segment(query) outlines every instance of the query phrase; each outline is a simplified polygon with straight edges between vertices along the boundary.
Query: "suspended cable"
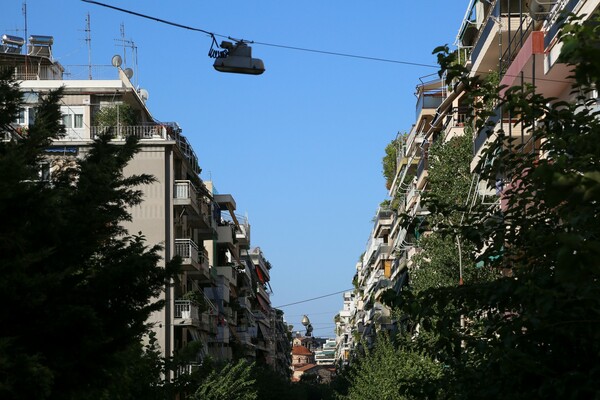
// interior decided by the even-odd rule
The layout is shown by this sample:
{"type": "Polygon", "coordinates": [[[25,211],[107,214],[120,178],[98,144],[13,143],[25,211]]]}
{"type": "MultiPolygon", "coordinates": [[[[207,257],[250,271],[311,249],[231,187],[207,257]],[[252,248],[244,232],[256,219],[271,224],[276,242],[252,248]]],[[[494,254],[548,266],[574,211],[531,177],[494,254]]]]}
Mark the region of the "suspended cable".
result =
{"type": "Polygon", "coordinates": [[[354,288],[349,288],[351,289],[348,289],[332,293],[312,298],[303,300],[274,307],[275,308],[281,308],[297,304],[299,304],[323,298],[328,297],[346,292],[354,290],[354,288]]]}
{"type": "MultiPolygon", "coordinates": [[[[308,52],[353,58],[375,61],[392,63],[424,67],[433,68],[438,68],[438,65],[429,64],[425,64],[413,62],[381,58],[329,51],[320,50],[262,42],[243,40],[244,42],[273,47],[308,52]]],[[[213,38],[218,37],[233,39],[230,36],[219,34],[202,29],[189,26],[169,21],[159,18],[136,12],[107,4],[92,0],[81,0],[81,1],[97,5],[133,15],[169,25],[185,29],[204,33],[213,38]]]]}
{"type": "Polygon", "coordinates": [[[205,30],[198,28],[188,26],[173,22],[143,14],[121,8],[103,3],[91,0],[80,0],[87,3],[94,4],[126,13],[148,19],[174,26],[189,30],[201,32],[206,34],[210,36],[220,36],[222,35],[217,35],[205,30]]]}
{"type": "Polygon", "coordinates": [[[274,47],[308,52],[346,57],[375,61],[392,63],[409,65],[426,67],[435,68],[439,68],[439,65],[426,64],[404,61],[390,59],[386,59],[366,56],[356,55],[351,54],[328,51],[311,49],[292,46],[281,45],[255,41],[254,44],[274,47]]]}

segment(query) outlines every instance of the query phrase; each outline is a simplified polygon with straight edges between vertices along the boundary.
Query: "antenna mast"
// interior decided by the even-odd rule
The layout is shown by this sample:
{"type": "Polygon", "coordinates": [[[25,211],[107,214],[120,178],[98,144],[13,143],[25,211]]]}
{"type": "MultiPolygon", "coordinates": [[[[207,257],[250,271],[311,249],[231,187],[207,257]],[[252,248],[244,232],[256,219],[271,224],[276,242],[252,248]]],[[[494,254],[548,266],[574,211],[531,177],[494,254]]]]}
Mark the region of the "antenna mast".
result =
{"type": "MultiPolygon", "coordinates": [[[[28,30],[27,11],[27,5],[26,0],[24,0],[23,3],[22,7],[22,11],[24,18],[24,25],[25,41],[29,40],[28,39],[28,30]]],[[[26,54],[27,52],[27,46],[25,46],[26,48],[26,54]]]]}
{"type": "Polygon", "coordinates": [[[87,13],[86,22],[86,28],[85,30],[86,34],[86,38],[85,40],[87,44],[88,50],[88,79],[92,81],[92,58],[91,37],[91,20],[89,12],[87,13]]]}
{"type": "Polygon", "coordinates": [[[135,85],[137,88],[138,76],[138,64],[137,47],[132,39],[125,39],[125,27],[123,22],[120,26],[121,39],[114,39],[118,42],[120,41],[123,48],[123,63],[126,64],[126,49],[128,46],[131,50],[133,61],[133,66],[135,81],[135,85]]]}

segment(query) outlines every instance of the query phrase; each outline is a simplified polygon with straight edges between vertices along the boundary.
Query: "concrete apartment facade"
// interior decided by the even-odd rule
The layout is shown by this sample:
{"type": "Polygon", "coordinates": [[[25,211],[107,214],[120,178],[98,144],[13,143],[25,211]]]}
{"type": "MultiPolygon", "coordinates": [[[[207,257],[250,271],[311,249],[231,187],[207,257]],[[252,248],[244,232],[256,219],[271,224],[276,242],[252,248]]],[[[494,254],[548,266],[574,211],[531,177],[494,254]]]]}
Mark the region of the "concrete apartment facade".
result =
{"type": "Polygon", "coordinates": [[[236,202],[232,195],[217,193],[212,183],[201,180],[198,157],[177,123],[155,121],[146,105],[147,92],[135,88],[125,70],[115,67],[116,80],[65,80],[64,67],[52,59],[53,38],[49,36],[28,38],[27,54],[23,54],[24,39],[4,35],[0,47],[0,68],[12,70],[20,85],[25,103],[12,135],[5,136],[3,140],[18,140],[29,125],[35,123],[34,108],[41,96],[53,89],[64,88],[61,106],[66,133],[47,149],[44,172],[50,180],[54,170],[86,155],[94,139],[106,132],[112,133],[114,144],[122,143],[127,136],[134,135],[139,139],[140,150],[124,171],[125,175],[146,173],[155,176],[155,182],[141,187],[144,202],[130,210],[133,219],[124,226],[132,233],[143,232],[149,245],[161,244],[162,264],[178,255],[182,261],[182,269],[175,280],[166,285],[160,297],[167,305],[148,320],[155,332],[163,355],[171,356],[193,340],[202,344],[196,360],[190,364],[190,368],[208,355],[218,360],[246,359],[264,361],[287,373],[290,364],[289,347],[284,345],[287,333],[282,311],[273,309],[270,302],[269,271],[271,267],[259,248],[251,249],[250,228],[247,218],[236,214],[236,202]],[[96,121],[99,111],[113,108],[118,112],[115,123],[97,125],[96,121]],[[135,123],[119,118],[119,110],[127,110],[134,115],[135,123]]]}
{"type": "MultiPolygon", "coordinates": [[[[344,307],[339,314],[336,358],[341,362],[348,362],[346,348],[353,349],[359,340],[370,346],[374,333],[384,330],[392,332],[399,328],[399,322],[390,318],[389,309],[380,302],[384,290],[393,289],[399,297],[412,271],[417,267],[414,257],[419,253],[418,238],[426,233],[423,223],[429,212],[421,203],[422,195],[428,191],[428,150],[431,143],[438,141],[444,143],[457,136],[464,135],[467,124],[466,101],[461,85],[445,85],[443,78],[427,82],[421,81],[416,88],[415,122],[407,135],[397,135],[395,142],[397,146],[396,172],[389,191],[389,201],[378,208],[364,254],[356,266],[355,289],[352,295],[344,293],[344,307]],[[409,215],[408,223],[401,223],[400,215],[409,215]]],[[[455,43],[460,61],[469,71],[470,76],[484,76],[497,72],[500,85],[534,84],[537,93],[560,100],[572,101],[570,72],[567,66],[557,61],[562,45],[558,35],[563,25],[560,14],[565,12],[588,18],[600,5],[599,0],[552,0],[548,1],[490,0],[469,0],[463,22],[457,21],[459,29],[455,43]]],[[[480,160],[484,149],[500,129],[516,141],[518,151],[539,151],[539,142],[502,109],[497,108],[488,122],[492,129],[473,129],[473,147],[472,172],[480,160]]],[[[501,193],[497,192],[493,182],[484,182],[474,173],[470,192],[465,194],[465,204],[481,204],[491,207],[500,207],[501,193]]]]}

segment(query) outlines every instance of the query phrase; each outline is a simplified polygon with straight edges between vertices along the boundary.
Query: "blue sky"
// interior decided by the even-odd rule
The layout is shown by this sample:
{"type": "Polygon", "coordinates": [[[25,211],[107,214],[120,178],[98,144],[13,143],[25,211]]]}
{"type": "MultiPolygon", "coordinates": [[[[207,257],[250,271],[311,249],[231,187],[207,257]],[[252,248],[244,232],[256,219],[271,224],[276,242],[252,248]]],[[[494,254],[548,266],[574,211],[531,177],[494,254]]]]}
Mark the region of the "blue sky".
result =
{"type": "MultiPolygon", "coordinates": [[[[54,35],[53,56],[74,73],[71,77],[87,79],[88,50],[85,40],[85,19],[90,12],[92,57],[94,72],[107,79],[116,77],[108,66],[114,53],[123,56],[123,47],[118,45],[123,24],[126,39],[137,46],[137,69],[131,47],[125,49],[126,66],[137,70],[132,80],[149,92],[148,107],[158,121],[177,121],[198,155],[204,180],[213,180],[219,192],[234,194],[240,215],[247,213],[252,227],[252,246],[260,246],[271,265],[272,304],[277,306],[350,289],[356,263],[366,244],[378,204],[386,198],[381,162],[385,146],[400,131],[409,131],[416,115],[414,91],[420,77],[437,72],[433,68],[326,55],[254,44],[253,57],[263,59],[267,71],[259,77],[215,72],[207,55],[212,40],[207,35],[170,26],[76,0],[27,0],[28,34],[54,35]]],[[[426,64],[436,64],[431,52],[438,45],[454,43],[468,0],[377,1],[373,2],[345,0],[290,2],[278,0],[211,2],[192,0],[98,0],[108,4],[223,35],[266,43],[426,64]]],[[[302,314],[309,314],[317,336],[333,336],[333,317],[342,306],[342,294],[283,308],[288,322],[300,330],[302,314]]],[[[24,36],[23,0],[4,1],[0,18],[0,34],[24,36]]]]}

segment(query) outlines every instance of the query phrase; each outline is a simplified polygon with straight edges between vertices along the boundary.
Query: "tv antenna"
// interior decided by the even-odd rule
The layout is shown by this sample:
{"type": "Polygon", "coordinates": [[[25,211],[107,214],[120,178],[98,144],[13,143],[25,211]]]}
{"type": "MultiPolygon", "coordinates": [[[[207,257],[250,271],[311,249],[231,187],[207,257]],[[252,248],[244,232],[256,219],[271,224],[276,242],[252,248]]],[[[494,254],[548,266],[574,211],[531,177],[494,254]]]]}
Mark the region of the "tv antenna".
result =
{"type": "Polygon", "coordinates": [[[91,20],[89,12],[87,13],[86,22],[86,30],[85,28],[86,35],[86,39],[85,39],[88,49],[88,79],[92,81],[92,58],[91,37],[91,20]]]}
{"type": "Polygon", "coordinates": [[[123,63],[126,64],[127,62],[126,49],[129,48],[131,49],[131,57],[133,58],[133,62],[135,81],[135,85],[137,88],[138,74],[138,58],[137,47],[132,39],[125,39],[125,27],[124,23],[120,23],[120,29],[121,39],[115,39],[115,41],[120,42],[123,48],[123,63]]]}

